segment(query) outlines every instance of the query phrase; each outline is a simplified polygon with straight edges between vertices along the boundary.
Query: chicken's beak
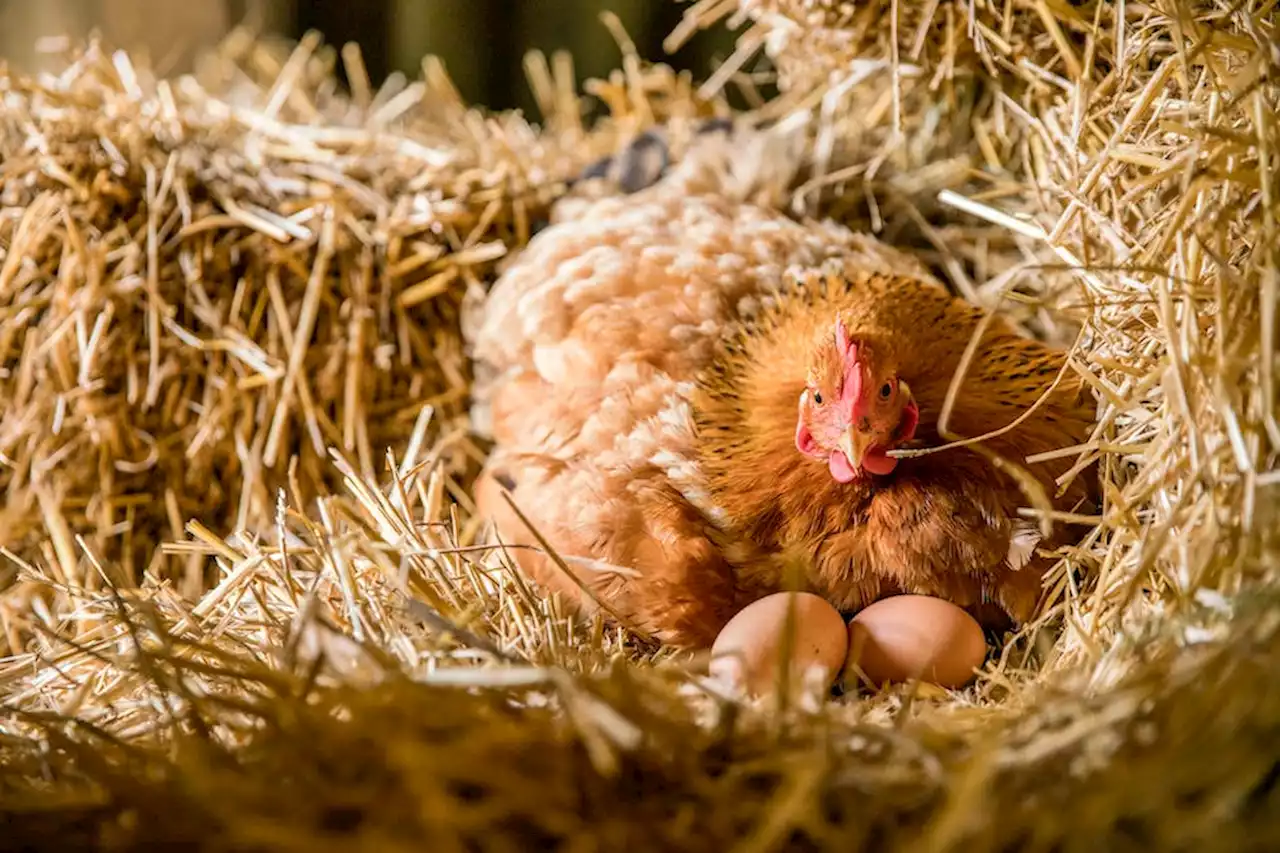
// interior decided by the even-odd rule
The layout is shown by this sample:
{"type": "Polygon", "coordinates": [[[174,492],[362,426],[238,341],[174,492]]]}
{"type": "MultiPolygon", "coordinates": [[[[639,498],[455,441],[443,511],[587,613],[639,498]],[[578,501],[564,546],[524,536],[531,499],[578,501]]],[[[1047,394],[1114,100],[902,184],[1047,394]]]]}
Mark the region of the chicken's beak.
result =
{"type": "Polygon", "coordinates": [[[841,436],[838,443],[838,447],[844,454],[855,472],[861,468],[863,459],[872,441],[872,434],[867,432],[861,432],[851,425],[841,436]]]}

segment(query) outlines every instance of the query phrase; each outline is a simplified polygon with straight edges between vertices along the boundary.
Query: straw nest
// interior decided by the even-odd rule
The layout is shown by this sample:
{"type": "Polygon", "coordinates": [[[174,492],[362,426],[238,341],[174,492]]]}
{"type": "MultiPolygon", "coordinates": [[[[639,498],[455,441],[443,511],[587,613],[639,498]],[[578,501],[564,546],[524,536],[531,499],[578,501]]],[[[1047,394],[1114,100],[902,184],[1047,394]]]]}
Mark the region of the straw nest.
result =
{"type": "Polygon", "coordinates": [[[215,849],[606,849],[916,849],[920,850],[1275,849],[1280,844],[1277,539],[1276,234],[1277,15],[1274,2],[1118,3],[848,3],[813,0],[699,0],[671,43],[701,26],[742,25],[741,48],[701,87],[627,53],[616,76],[590,85],[611,115],[585,131],[567,59],[528,61],[543,125],[466,110],[432,62],[421,80],[370,91],[353,50],[340,53],[357,82],[349,99],[334,92],[333,55],[309,40],[287,54],[237,34],[195,79],[156,81],[127,57],[90,44],[57,79],[2,78],[0,266],[6,569],[0,615],[12,655],[0,665],[0,813],[17,847],[133,849],[179,840],[215,849]],[[720,111],[728,89],[744,94],[755,119],[808,117],[811,144],[792,210],[832,216],[913,249],[970,299],[1007,309],[1030,331],[1071,345],[1101,404],[1093,440],[1062,452],[1099,465],[1106,499],[1098,516],[1056,518],[1081,530],[1081,544],[1062,553],[1044,616],[960,694],[937,696],[918,687],[821,703],[800,695],[745,706],[713,695],[689,662],[569,616],[524,584],[470,516],[466,480],[481,455],[461,425],[468,380],[456,318],[463,293],[485,285],[582,165],[646,125],[720,111]]]}

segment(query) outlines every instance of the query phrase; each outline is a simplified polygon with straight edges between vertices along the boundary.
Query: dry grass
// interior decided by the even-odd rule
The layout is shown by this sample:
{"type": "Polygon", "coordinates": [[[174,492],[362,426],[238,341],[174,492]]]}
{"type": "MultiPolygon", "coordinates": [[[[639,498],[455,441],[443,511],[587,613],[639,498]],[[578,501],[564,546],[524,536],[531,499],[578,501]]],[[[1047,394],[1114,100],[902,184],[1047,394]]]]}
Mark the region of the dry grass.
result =
{"type": "MultiPolygon", "coordinates": [[[[1014,311],[1034,333],[1077,348],[1075,367],[1090,379],[1101,401],[1099,426],[1088,445],[1068,451],[1080,464],[1100,460],[1108,504],[1098,518],[1070,519],[1086,539],[1059,567],[1055,597],[1066,627],[1048,666],[1106,681],[1109,651],[1129,619],[1184,606],[1209,590],[1231,595],[1244,583],[1273,575],[1276,546],[1276,461],[1280,446],[1274,360],[1278,254],[1275,225],[1277,11],[1272,3],[1064,4],[1040,2],[865,4],[762,0],[742,3],[743,45],[767,44],[786,92],[766,112],[815,109],[815,157],[796,204],[836,210],[892,239],[919,239],[958,290],[976,301],[1014,311]],[[1094,578],[1083,588],[1073,577],[1082,572],[1094,578]]],[[[705,25],[738,6],[707,1],[691,5],[687,15],[705,25]]]]}
{"type": "Polygon", "coordinates": [[[1071,345],[1102,402],[1095,438],[1070,454],[1100,461],[1106,499],[1098,517],[1061,519],[1084,533],[1056,568],[1044,618],[967,692],[937,697],[913,688],[872,700],[743,707],[710,695],[694,668],[599,624],[572,620],[521,582],[498,549],[479,546],[464,487],[479,453],[460,430],[468,379],[456,323],[460,294],[491,279],[498,256],[518,247],[574,170],[640,126],[707,111],[688,84],[629,55],[616,78],[593,87],[614,113],[598,130],[583,131],[562,67],[529,62],[546,127],[466,111],[430,62],[422,82],[336,97],[324,53],[309,43],[287,58],[238,35],[196,80],[162,83],[91,46],[57,82],[0,78],[5,105],[0,152],[0,325],[5,544],[20,575],[0,605],[13,656],[0,665],[0,792],[13,838],[50,848],[199,839],[212,849],[520,849],[556,843],[568,848],[1033,850],[1112,849],[1275,849],[1280,838],[1277,576],[1276,219],[1277,14],[1274,3],[852,3],[704,0],[688,7],[693,24],[743,15],[742,49],[701,92],[761,83],[753,56],[766,45],[784,93],[754,111],[766,119],[811,110],[812,154],[795,202],[917,247],[963,294],[1009,310],[1030,331],[1071,345]]]}
{"type": "MultiPolygon", "coordinates": [[[[366,476],[378,470],[386,447],[437,449],[451,475],[462,475],[480,454],[459,440],[469,375],[457,329],[459,301],[467,288],[480,288],[509,248],[525,242],[568,176],[585,164],[607,132],[586,140],[571,102],[547,104],[556,133],[541,136],[518,116],[486,117],[461,105],[442,69],[429,61],[419,82],[392,79],[374,93],[365,82],[350,101],[336,96],[332,73],[337,56],[310,38],[289,55],[237,33],[196,79],[156,80],[128,56],[91,45],[55,79],[4,78],[3,170],[0,174],[3,308],[0,478],[6,497],[0,543],[21,559],[43,563],[65,584],[96,591],[104,580],[81,564],[72,537],[79,533],[111,566],[112,580],[135,585],[147,575],[179,578],[185,595],[198,596],[208,580],[205,562],[154,559],[160,542],[181,540],[192,517],[221,535],[271,525],[277,488],[293,483],[302,502],[335,487],[327,448],[341,448],[366,476]]],[[[343,60],[362,81],[358,52],[344,51],[343,60]]]]}

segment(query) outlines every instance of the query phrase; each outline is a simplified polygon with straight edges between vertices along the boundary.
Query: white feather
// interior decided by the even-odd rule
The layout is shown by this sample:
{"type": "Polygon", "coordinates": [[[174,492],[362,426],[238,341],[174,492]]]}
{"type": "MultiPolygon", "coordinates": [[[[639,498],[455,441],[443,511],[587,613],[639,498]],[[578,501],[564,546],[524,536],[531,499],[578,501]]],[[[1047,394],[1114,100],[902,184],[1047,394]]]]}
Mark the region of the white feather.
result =
{"type": "Polygon", "coordinates": [[[1009,546],[1009,551],[1006,559],[1010,568],[1015,571],[1020,570],[1028,563],[1041,539],[1038,526],[1033,523],[1020,521],[1015,523],[1009,546]]]}

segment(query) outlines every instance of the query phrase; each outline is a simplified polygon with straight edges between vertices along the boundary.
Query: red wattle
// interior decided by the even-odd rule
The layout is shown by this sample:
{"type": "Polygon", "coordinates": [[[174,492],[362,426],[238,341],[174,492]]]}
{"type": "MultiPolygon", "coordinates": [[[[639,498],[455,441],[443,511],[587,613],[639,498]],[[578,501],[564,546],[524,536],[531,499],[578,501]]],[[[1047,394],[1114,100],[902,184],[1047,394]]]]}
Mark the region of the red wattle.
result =
{"type": "Polygon", "coordinates": [[[883,448],[873,447],[863,456],[862,465],[863,469],[872,474],[882,476],[890,474],[895,468],[898,462],[896,458],[888,456],[883,448]]]}
{"type": "Polygon", "coordinates": [[[835,450],[830,453],[828,461],[831,475],[837,482],[844,483],[850,482],[858,475],[843,452],[839,450],[835,450]]]}

